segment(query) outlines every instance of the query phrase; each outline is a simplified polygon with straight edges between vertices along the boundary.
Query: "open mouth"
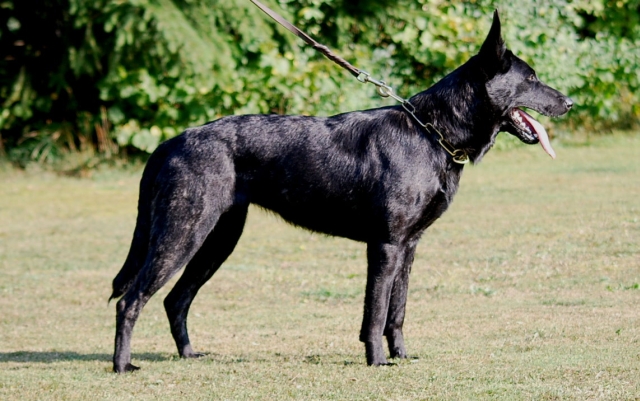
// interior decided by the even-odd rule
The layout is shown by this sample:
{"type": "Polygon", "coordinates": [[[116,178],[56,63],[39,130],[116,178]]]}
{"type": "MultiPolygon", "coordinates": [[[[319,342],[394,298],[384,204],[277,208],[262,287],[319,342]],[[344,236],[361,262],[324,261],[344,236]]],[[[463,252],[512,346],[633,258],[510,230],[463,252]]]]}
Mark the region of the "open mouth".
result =
{"type": "Polygon", "coordinates": [[[539,141],[542,147],[549,156],[555,159],[556,155],[555,152],[551,146],[548,135],[545,129],[541,124],[528,114],[519,108],[514,108],[510,110],[509,114],[512,123],[518,132],[520,138],[523,142],[532,144],[539,141]]]}

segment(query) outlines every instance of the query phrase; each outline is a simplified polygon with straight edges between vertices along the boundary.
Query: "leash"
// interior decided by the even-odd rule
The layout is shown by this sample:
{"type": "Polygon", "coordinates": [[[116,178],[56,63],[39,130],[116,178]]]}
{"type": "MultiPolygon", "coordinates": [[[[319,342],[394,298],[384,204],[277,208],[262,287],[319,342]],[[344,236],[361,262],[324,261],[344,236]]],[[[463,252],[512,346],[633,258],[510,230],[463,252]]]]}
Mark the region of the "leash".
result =
{"type": "Polygon", "coordinates": [[[416,122],[428,132],[435,131],[439,137],[438,142],[443,149],[451,156],[453,161],[458,164],[466,164],[470,161],[467,152],[462,149],[457,149],[447,141],[439,130],[431,123],[423,123],[415,114],[416,110],[414,105],[408,100],[403,98],[395,93],[393,89],[383,81],[372,78],[370,74],[363,70],[357,68],[342,58],[336,55],[326,46],[319,43],[275,12],[257,0],[250,1],[277,22],[294,34],[299,37],[330,60],[348,71],[361,83],[370,83],[376,86],[377,93],[382,97],[390,97],[401,103],[402,107],[409,113],[416,122]]]}

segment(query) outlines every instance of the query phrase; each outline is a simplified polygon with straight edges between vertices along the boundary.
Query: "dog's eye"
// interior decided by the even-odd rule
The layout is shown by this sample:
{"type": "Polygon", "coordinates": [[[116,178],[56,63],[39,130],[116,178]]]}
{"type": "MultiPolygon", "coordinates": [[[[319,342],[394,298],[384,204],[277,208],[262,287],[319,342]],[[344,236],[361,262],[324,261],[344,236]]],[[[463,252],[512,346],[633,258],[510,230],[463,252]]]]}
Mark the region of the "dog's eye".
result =
{"type": "Polygon", "coordinates": [[[535,74],[531,74],[527,79],[528,81],[535,82],[537,80],[535,74]]]}

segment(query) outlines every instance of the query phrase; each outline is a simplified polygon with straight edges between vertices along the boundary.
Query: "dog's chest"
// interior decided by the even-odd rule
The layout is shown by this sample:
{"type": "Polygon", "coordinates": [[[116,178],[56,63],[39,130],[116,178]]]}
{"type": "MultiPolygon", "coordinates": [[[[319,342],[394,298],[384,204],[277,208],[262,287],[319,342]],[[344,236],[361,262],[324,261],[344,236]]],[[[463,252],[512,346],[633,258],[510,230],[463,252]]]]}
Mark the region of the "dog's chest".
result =
{"type": "Polygon", "coordinates": [[[422,187],[414,187],[415,191],[412,197],[416,200],[411,204],[405,203],[405,209],[396,211],[398,215],[398,222],[397,227],[400,231],[403,226],[407,236],[419,235],[439,218],[448,208],[452,202],[459,185],[460,174],[461,170],[458,169],[454,171],[449,170],[439,175],[436,178],[423,183],[422,187]]]}

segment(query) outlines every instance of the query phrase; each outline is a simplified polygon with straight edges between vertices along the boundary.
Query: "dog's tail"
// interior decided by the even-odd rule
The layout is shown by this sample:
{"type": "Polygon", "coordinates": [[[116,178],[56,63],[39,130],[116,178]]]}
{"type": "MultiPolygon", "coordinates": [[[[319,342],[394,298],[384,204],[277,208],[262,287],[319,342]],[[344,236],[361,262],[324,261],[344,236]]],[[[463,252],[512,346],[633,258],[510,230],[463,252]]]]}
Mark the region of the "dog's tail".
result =
{"type": "Polygon", "coordinates": [[[163,151],[159,149],[151,155],[144,170],[140,185],[140,191],[138,203],[138,214],[135,228],[129,252],[123,266],[114,279],[112,285],[113,291],[108,301],[121,297],[131,286],[137,277],[144,264],[147,257],[151,227],[152,213],[152,205],[155,191],[154,188],[157,176],[162,166],[166,156],[163,151]]]}

